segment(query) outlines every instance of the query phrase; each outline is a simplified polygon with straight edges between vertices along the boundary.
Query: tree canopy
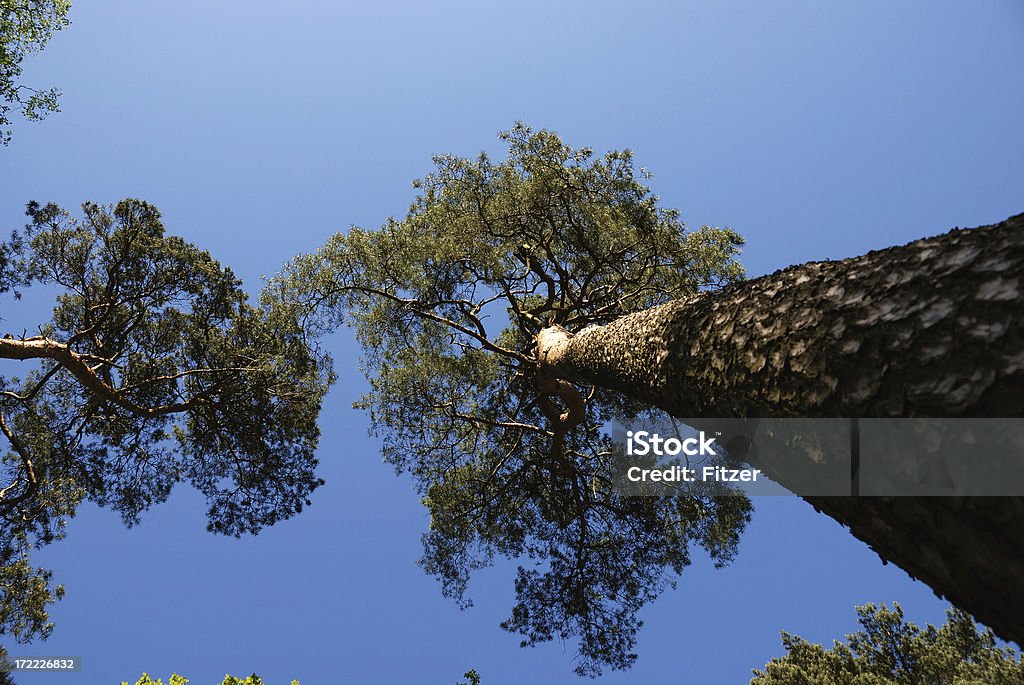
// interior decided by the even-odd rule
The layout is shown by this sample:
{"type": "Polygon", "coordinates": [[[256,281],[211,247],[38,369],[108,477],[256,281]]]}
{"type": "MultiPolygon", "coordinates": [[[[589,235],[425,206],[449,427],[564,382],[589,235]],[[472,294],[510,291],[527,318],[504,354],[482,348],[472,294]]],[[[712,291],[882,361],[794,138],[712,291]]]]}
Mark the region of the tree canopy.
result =
{"type": "Polygon", "coordinates": [[[857,608],[860,630],[846,636],[846,643],[835,641],[832,649],[810,643],[798,636],[782,631],[782,642],[788,654],[771,660],[763,670],[755,670],[751,685],[989,685],[1021,685],[1024,681],[1024,663],[1012,649],[998,646],[990,629],[979,630],[971,617],[958,609],[948,609],[946,623],[939,628],[929,625],[923,629],[904,621],[904,613],[899,604],[894,602],[893,608],[868,604],[857,608]]]}
{"type": "Polygon", "coordinates": [[[432,519],[424,540],[423,568],[440,579],[444,593],[467,605],[470,574],[501,556],[524,560],[515,583],[517,601],[503,627],[522,636],[524,646],[558,638],[579,638],[579,674],[597,675],[604,666],[619,669],[632,664],[639,609],[669,586],[689,562],[691,542],[704,547],[719,566],[731,560],[752,507],[746,498],[716,494],[655,498],[624,498],[612,492],[609,473],[612,444],[603,429],[612,418],[627,422],[649,411],[645,406],[591,384],[574,384],[538,373],[535,335],[551,324],[573,331],[606,323],[622,315],[737,280],[743,271],[736,259],[742,240],[733,230],[708,227],[687,231],[674,210],[662,208],[626,150],[596,157],[590,149],[573,149],[553,133],[519,125],[500,136],[508,145],[507,161],[438,155],[433,172],[413,184],[421,191],[404,219],[390,219],[377,231],[355,228],[332,237],[319,252],[296,259],[264,290],[267,303],[283,303],[305,313],[304,323],[314,334],[351,324],[364,350],[363,367],[372,389],[356,406],[368,410],[386,461],[413,476],[432,519]]]}
{"type": "Polygon", "coordinates": [[[36,89],[18,82],[22,72],[22,62],[30,54],[42,49],[55,31],[59,31],[69,23],[67,15],[71,5],[70,0],[0,0],[0,144],[7,144],[10,139],[11,111],[18,110],[26,119],[37,120],[58,109],[59,91],[54,88],[46,89],[36,89]]]}
{"type": "Polygon", "coordinates": [[[296,318],[283,310],[253,307],[235,275],[198,247],[166,233],[156,208],[138,200],[125,200],[110,208],[86,202],[80,220],[54,205],[28,204],[29,225],[0,246],[0,292],[20,291],[33,284],[47,284],[58,293],[51,319],[40,323],[33,334],[7,335],[0,339],[0,358],[29,364],[20,378],[0,377],[0,428],[8,447],[0,456],[0,632],[24,641],[50,632],[45,606],[62,590],[49,588],[50,573],[30,566],[29,549],[61,537],[67,520],[86,499],[119,512],[127,526],[137,522],[142,511],[166,499],[175,483],[189,482],[207,497],[209,530],[228,535],[250,534],[300,512],[322,480],[316,476],[317,415],[332,377],[327,359],[306,344],[296,318]]]}

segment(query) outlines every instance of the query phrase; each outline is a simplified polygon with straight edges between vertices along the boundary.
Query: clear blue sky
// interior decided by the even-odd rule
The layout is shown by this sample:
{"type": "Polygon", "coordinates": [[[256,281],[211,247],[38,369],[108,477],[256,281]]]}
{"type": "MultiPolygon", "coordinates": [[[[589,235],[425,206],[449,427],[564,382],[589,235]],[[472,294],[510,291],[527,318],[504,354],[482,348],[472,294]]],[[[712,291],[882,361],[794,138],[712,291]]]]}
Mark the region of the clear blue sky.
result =
{"type": "MultiPolygon", "coordinates": [[[[289,258],[353,224],[371,227],[405,211],[414,194],[408,182],[428,171],[433,153],[501,152],[495,134],[518,120],[557,131],[572,145],[632,149],[667,206],[678,207],[688,224],[731,226],[749,239],[743,259],[752,276],[811,259],[845,257],[961,226],[992,223],[1024,209],[1024,5],[1015,0],[979,2],[629,2],[578,1],[292,2],[81,0],[72,10],[73,25],[26,65],[26,83],[64,88],[63,111],[41,124],[18,124],[10,147],[0,150],[0,228],[19,226],[26,201],[111,202],[133,195],[157,204],[171,231],[194,241],[234,268],[253,292],[289,258]]],[[[184,487],[130,531],[110,512],[85,506],[66,539],[35,555],[69,591],[52,613],[58,626],[50,640],[15,652],[82,655],[83,674],[19,675],[18,682],[116,684],[147,671],[164,678],[176,670],[202,685],[256,670],[270,685],[360,683],[451,685],[470,667],[481,672],[485,685],[572,683],[574,645],[556,643],[525,651],[497,626],[512,606],[512,565],[480,573],[471,586],[477,607],[461,613],[414,564],[427,520],[410,484],[382,464],[365,416],[349,407],[364,387],[353,341],[345,331],[329,340],[341,374],[323,413],[322,475],[328,482],[303,514],[252,539],[223,539],[205,533],[202,501],[184,487]]],[[[800,499],[760,498],[735,564],[719,572],[699,557],[672,591],[646,610],[634,669],[604,677],[602,683],[745,684],[751,669],[780,654],[779,628],[825,642],[855,628],[854,604],[898,600],[916,622],[941,622],[944,604],[800,499]]]]}

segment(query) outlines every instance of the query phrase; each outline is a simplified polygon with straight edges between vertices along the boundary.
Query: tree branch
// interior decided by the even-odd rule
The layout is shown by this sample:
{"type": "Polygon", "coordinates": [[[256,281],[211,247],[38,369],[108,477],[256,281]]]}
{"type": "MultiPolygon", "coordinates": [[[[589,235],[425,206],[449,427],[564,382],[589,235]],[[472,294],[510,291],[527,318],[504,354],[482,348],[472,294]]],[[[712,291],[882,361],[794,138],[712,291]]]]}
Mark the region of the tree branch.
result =
{"type": "Polygon", "coordinates": [[[113,388],[97,375],[81,355],[70,349],[67,345],[48,339],[18,340],[3,338],[0,342],[0,358],[17,360],[40,359],[52,359],[66,369],[87,389],[93,393],[98,400],[112,402],[138,416],[149,417],[181,412],[189,409],[198,398],[178,403],[153,407],[147,407],[136,403],[123,395],[123,389],[113,388]]]}

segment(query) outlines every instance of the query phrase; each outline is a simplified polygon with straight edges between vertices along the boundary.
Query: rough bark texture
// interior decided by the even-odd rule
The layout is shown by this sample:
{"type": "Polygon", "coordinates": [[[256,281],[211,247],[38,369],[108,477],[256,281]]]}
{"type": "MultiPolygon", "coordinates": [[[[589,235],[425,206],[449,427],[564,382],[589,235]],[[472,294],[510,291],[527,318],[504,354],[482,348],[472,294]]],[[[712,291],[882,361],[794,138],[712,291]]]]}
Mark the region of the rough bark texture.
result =
{"type": "MultiPolygon", "coordinates": [[[[950,233],[840,261],[803,264],[715,292],[673,302],[573,335],[550,330],[538,338],[541,367],[568,379],[614,389],[683,417],[1024,417],[1024,214],[998,224],[950,233]]],[[[855,536],[1008,639],[1024,645],[1024,498],[929,498],[807,497],[812,506],[848,526],[855,536]]]]}

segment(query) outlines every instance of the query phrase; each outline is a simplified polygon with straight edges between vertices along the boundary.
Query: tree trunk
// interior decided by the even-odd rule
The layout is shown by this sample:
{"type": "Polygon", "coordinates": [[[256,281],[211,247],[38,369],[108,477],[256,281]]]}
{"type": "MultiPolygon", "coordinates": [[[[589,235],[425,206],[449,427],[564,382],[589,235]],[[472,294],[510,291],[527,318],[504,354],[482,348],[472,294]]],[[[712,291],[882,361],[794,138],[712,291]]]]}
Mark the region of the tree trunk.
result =
{"type": "MultiPolygon", "coordinates": [[[[545,329],[537,339],[542,371],[559,377],[612,389],[682,417],[1024,417],[1024,213],[995,225],[949,233],[842,261],[809,263],[621,318],[606,326],[589,328],[573,336],[559,329],[545,329]]],[[[806,501],[843,524],[878,553],[982,621],[1002,637],[1024,645],[1024,497],[811,497],[806,501]]],[[[758,465],[785,486],[785,474],[772,474],[769,465],[758,465]]]]}

